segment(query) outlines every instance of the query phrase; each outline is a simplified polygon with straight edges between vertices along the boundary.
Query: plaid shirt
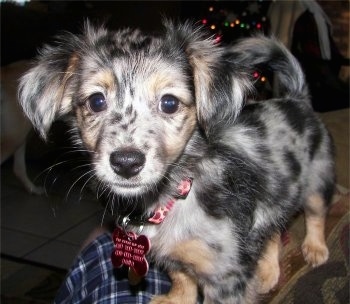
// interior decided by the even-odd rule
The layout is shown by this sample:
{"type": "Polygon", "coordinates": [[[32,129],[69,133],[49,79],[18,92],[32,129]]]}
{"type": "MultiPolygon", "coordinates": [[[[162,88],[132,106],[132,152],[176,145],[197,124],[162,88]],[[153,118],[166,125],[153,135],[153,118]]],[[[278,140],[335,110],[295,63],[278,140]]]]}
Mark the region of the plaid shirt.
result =
{"type": "Polygon", "coordinates": [[[151,265],[148,273],[144,280],[137,286],[130,286],[127,277],[127,271],[126,267],[115,269],[112,264],[111,259],[111,255],[114,249],[114,245],[110,234],[104,233],[82,251],[76,259],[65,280],[60,288],[56,297],[54,303],[58,304],[67,303],[84,303],[88,304],[97,303],[102,304],[119,303],[123,304],[132,303],[149,303],[153,295],[164,294],[170,290],[171,284],[169,277],[163,272],[151,265]]]}

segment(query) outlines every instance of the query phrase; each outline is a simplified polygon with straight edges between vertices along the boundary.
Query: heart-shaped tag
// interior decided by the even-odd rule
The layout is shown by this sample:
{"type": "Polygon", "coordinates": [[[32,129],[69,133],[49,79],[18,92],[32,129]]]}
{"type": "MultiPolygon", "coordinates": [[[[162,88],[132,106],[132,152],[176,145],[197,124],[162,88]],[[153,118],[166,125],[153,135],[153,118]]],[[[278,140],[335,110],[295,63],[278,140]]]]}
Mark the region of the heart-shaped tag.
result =
{"type": "Polygon", "coordinates": [[[147,274],[149,267],[148,263],[145,256],[149,251],[151,246],[150,241],[145,235],[138,236],[132,232],[128,232],[124,231],[121,227],[117,227],[113,233],[113,240],[115,247],[111,257],[113,266],[118,268],[124,265],[130,268],[135,275],[141,278],[147,274]]]}

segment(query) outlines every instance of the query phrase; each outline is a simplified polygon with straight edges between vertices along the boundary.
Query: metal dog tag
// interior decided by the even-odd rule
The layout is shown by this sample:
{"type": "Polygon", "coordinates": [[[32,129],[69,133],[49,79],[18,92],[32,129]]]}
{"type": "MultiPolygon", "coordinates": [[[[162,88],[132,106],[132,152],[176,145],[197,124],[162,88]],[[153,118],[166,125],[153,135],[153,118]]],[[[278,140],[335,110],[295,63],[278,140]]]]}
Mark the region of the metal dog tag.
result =
{"type": "Polygon", "coordinates": [[[150,241],[145,235],[138,236],[132,232],[126,232],[122,227],[117,227],[113,233],[113,240],[115,247],[111,257],[114,267],[118,268],[124,265],[129,267],[129,280],[130,284],[135,285],[147,274],[149,267],[148,263],[145,256],[149,251],[151,246],[150,241]]]}

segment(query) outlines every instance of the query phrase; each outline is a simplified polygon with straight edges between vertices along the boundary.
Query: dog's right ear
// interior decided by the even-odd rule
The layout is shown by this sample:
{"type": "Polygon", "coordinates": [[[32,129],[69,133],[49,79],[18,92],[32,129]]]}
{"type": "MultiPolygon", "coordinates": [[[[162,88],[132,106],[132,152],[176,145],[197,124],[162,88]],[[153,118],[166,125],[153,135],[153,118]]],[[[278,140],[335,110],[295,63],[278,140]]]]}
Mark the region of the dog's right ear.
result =
{"type": "Polygon", "coordinates": [[[73,49],[63,49],[61,45],[55,46],[47,46],[42,50],[40,55],[32,68],[21,77],[19,85],[19,100],[25,113],[32,123],[34,128],[38,130],[41,136],[45,139],[48,131],[51,125],[57,116],[63,115],[71,110],[72,86],[70,80],[75,71],[79,58],[75,53],[73,49]]]}
{"type": "Polygon", "coordinates": [[[43,138],[46,138],[48,130],[55,119],[71,111],[73,94],[75,90],[77,71],[79,64],[85,53],[95,46],[98,40],[106,36],[108,32],[103,25],[94,26],[89,20],[85,21],[83,35],[75,35],[71,33],[66,33],[60,36],[56,37],[56,45],[53,46],[47,45],[42,49],[33,67],[20,79],[19,90],[19,100],[25,113],[31,121],[33,125],[40,133],[43,138]]]}

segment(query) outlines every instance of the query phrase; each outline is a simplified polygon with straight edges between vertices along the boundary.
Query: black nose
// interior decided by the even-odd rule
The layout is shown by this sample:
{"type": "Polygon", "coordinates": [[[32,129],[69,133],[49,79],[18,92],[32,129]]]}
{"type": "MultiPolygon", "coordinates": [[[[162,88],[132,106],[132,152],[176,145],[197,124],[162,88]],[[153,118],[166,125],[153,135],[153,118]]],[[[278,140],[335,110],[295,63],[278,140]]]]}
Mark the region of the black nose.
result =
{"type": "Polygon", "coordinates": [[[127,179],[138,174],[142,169],[144,165],[145,161],[145,155],[141,152],[137,150],[133,149],[126,149],[122,150],[117,150],[113,152],[110,156],[110,162],[111,166],[115,173],[127,179]]]}

